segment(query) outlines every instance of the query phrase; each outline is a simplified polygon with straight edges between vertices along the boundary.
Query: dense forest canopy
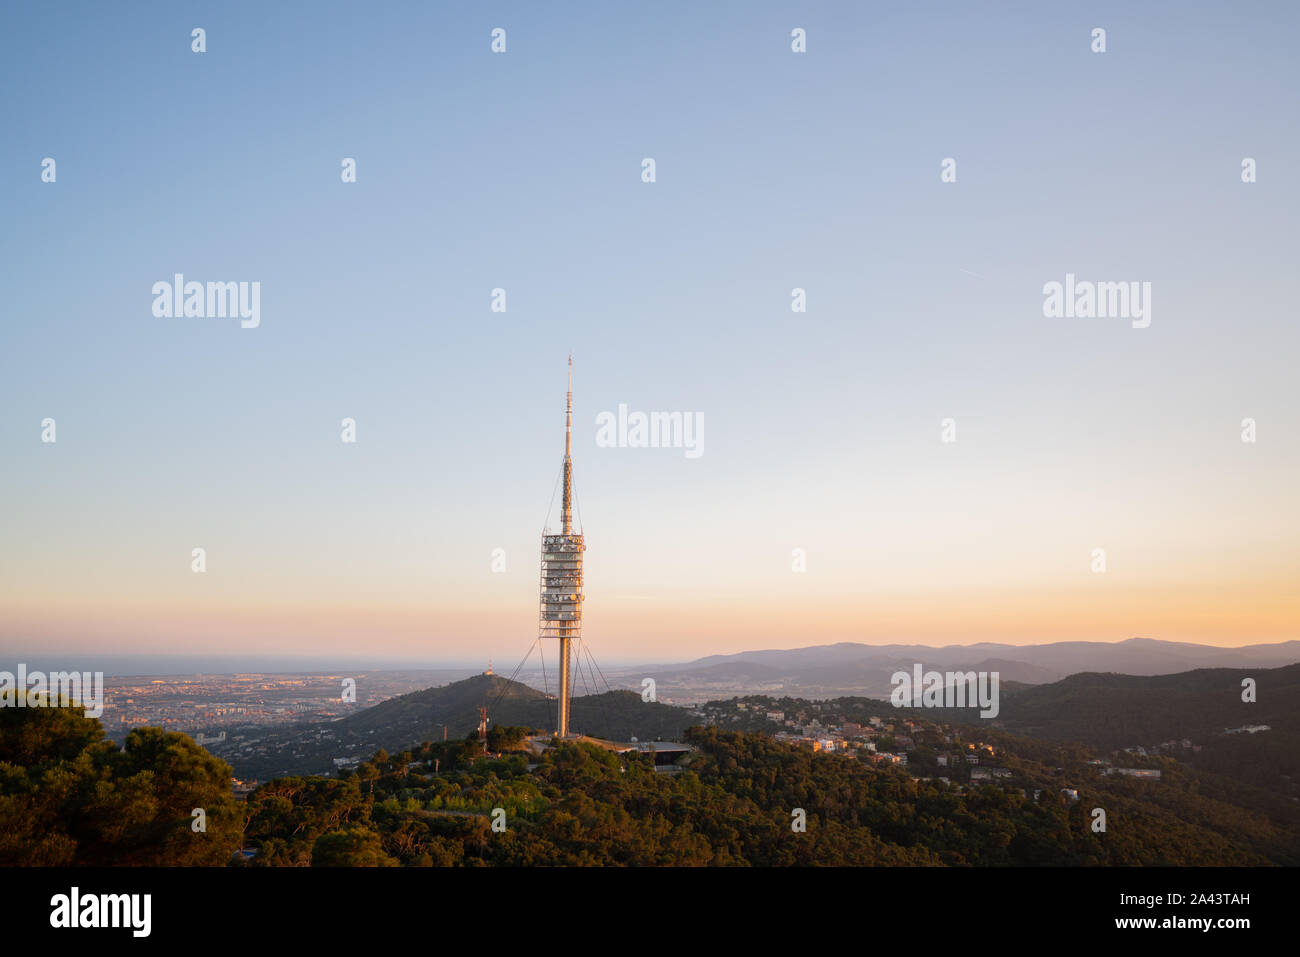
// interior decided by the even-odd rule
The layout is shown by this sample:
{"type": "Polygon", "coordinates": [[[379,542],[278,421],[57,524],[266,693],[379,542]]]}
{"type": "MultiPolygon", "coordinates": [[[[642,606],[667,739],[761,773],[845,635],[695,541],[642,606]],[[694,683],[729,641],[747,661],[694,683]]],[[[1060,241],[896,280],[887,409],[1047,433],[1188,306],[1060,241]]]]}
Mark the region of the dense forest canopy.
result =
{"type": "Polygon", "coordinates": [[[131,730],[122,747],[106,739],[101,724],[75,708],[27,707],[0,709],[0,865],[218,865],[227,863],[242,840],[246,807],[231,793],[231,769],[183,734],[148,727],[131,730]]]}

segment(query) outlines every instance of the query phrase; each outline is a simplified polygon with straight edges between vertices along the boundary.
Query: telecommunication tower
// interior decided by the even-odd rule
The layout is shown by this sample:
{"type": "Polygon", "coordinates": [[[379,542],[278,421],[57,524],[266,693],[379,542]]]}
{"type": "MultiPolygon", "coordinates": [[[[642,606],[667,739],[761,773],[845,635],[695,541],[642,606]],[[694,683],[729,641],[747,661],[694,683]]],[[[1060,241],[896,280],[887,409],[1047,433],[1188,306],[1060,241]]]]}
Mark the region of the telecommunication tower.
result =
{"type": "Polygon", "coordinates": [[[581,531],[574,533],[573,516],[572,422],[572,357],[570,355],[566,406],[565,451],[562,468],[563,491],[560,534],[550,534],[549,527],[542,535],[540,598],[540,638],[557,638],[559,645],[559,687],[557,713],[557,735],[562,738],[570,734],[570,703],[572,691],[571,664],[571,641],[581,638],[584,536],[581,531]]]}

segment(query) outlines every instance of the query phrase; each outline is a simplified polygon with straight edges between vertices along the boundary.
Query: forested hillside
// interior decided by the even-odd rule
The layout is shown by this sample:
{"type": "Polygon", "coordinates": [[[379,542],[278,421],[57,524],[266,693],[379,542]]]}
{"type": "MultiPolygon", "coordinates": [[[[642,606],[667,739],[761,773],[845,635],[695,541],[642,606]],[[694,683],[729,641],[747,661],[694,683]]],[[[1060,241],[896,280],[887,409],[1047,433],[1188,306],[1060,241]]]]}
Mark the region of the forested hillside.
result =
{"type": "Polygon", "coordinates": [[[694,727],[684,737],[696,747],[671,771],[656,770],[649,756],[572,742],[559,743],[538,757],[521,751],[528,728],[495,725],[486,738],[427,742],[394,754],[383,751],[336,777],[286,777],[267,782],[241,803],[231,796],[231,769],[182,735],[147,728],[132,730],[123,749],[104,739],[100,723],[71,708],[0,709],[0,864],[235,864],[239,866],[628,865],[1135,865],[1300,864],[1300,812],[1292,800],[1166,757],[1148,756],[1140,764],[1161,771],[1159,781],[1110,774],[1094,749],[981,729],[1002,774],[995,780],[978,780],[966,761],[940,769],[941,750],[974,748],[956,731],[914,721],[916,742],[908,767],[871,764],[873,753],[827,754],[758,733],[694,727]],[[1098,809],[1105,812],[1105,831],[1094,829],[1098,809]]]}
{"type": "Polygon", "coordinates": [[[759,735],[696,728],[687,736],[699,748],[684,771],[670,775],[656,772],[644,757],[611,753],[585,744],[565,744],[546,753],[531,774],[523,757],[477,758],[475,743],[438,744],[398,756],[381,755],[341,781],[297,777],[269,783],[250,796],[248,838],[258,850],[250,864],[521,865],[531,864],[844,865],[1179,865],[1300,863],[1300,831],[1294,816],[1281,822],[1231,804],[1231,783],[1221,781],[1218,798],[1204,794],[1207,779],[1169,760],[1161,783],[1103,776],[1086,765],[1090,752],[1049,748],[1043,761],[1030,757],[1008,759],[1016,775],[1006,784],[962,787],[917,780],[900,768],[875,768],[848,757],[818,754],[759,735]],[[1107,832],[1092,832],[1092,810],[1099,806],[1107,812],[1107,832]],[[505,811],[506,831],[493,833],[490,816],[497,807],[505,811]],[[806,814],[806,833],[791,828],[797,808],[806,814]],[[438,760],[442,774],[408,766],[438,760]],[[1080,791],[1076,802],[1059,792],[1068,785],[1080,791]],[[1019,782],[1040,785],[1038,801],[1019,782]]]}

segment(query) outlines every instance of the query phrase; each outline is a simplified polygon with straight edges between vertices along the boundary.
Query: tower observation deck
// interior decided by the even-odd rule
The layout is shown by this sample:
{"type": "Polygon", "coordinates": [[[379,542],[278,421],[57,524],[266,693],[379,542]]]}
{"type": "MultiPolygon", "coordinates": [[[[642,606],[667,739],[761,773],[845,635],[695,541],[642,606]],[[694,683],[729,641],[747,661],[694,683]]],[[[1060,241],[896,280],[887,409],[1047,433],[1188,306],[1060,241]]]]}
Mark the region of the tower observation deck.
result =
{"type": "Polygon", "coordinates": [[[573,478],[571,452],[572,420],[572,356],[570,356],[566,408],[565,451],[562,468],[563,495],[560,534],[551,534],[549,528],[542,535],[540,591],[540,639],[556,638],[559,643],[559,685],[557,715],[557,733],[561,738],[569,735],[570,702],[572,691],[571,662],[571,640],[581,638],[584,535],[573,528],[573,478]]]}

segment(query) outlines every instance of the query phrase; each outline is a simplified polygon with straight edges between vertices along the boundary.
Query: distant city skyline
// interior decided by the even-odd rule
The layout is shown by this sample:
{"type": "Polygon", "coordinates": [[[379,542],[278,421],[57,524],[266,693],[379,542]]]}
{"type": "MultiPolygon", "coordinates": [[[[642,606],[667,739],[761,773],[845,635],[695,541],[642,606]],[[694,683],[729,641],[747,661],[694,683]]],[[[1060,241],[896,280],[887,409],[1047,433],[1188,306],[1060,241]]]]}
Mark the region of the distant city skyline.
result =
{"type": "Polygon", "coordinates": [[[1299,202],[1295,6],[1097,3],[1084,10],[1023,6],[1012,20],[972,7],[698,7],[683,15],[589,3],[554,9],[394,9],[228,7],[131,15],[96,6],[11,10],[0,38],[4,142],[6,319],[0,337],[0,659],[118,655],[484,663],[507,673],[538,635],[538,543],[560,466],[564,360],[572,352],[577,510],[585,536],[583,638],[600,662],[656,662],[838,642],[948,644],[1161,639],[1231,647],[1300,638],[1300,388],[1294,229],[1299,202]],[[185,281],[257,284],[258,322],[156,314],[154,285],[185,281]],[[1045,285],[1086,281],[1148,284],[1142,321],[1045,312],[1045,285]],[[671,412],[703,430],[699,453],[602,439],[622,412],[671,412]],[[494,27],[508,30],[508,52],[491,53],[494,27]],[[1109,32],[1104,55],[1089,49],[1096,26],[1109,32]],[[791,52],[794,27],[807,30],[807,53],[791,52]],[[1242,182],[1243,158],[1258,160],[1258,181],[1242,182]],[[206,52],[191,52],[193,27],[206,28],[206,52]],[[57,160],[57,181],[41,181],[45,157],[57,160]]]}

